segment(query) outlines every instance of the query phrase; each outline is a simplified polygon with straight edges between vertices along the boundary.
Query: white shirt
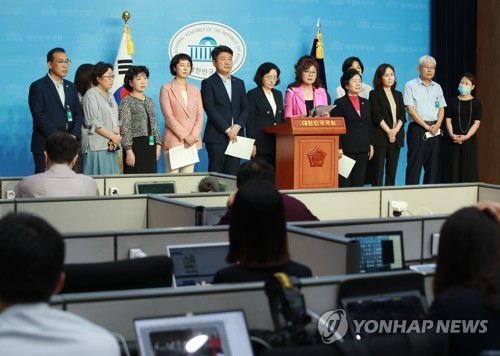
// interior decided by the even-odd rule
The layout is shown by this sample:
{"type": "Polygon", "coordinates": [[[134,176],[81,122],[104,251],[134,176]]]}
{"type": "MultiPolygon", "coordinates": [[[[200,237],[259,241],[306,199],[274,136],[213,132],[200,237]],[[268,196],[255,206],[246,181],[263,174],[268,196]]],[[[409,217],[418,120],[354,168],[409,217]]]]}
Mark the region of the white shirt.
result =
{"type": "Polygon", "coordinates": [[[35,304],[18,304],[9,307],[0,314],[0,351],[1,355],[18,356],[34,355],[39,356],[89,356],[93,355],[120,356],[120,351],[117,339],[107,330],[89,321],[69,312],[51,308],[45,302],[35,304]]]}

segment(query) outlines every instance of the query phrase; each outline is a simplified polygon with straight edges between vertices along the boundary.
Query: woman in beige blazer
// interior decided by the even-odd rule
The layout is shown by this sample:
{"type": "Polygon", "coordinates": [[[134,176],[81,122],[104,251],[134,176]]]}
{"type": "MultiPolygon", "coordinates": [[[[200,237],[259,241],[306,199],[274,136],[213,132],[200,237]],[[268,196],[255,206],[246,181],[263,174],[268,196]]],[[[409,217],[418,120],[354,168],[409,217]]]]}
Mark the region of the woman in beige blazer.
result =
{"type": "Polygon", "coordinates": [[[181,145],[188,147],[195,145],[199,151],[202,146],[201,134],[203,123],[203,106],[200,91],[197,86],[187,82],[187,77],[191,74],[192,68],[192,61],[191,56],[181,53],[174,56],[170,63],[170,73],[175,76],[171,82],[162,86],[160,93],[160,105],[165,122],[165,126],[163,138],[163,146],[165,161],[165,169],[166,173],[189,173],[194,171],[194,163],[180,168],[172,169],[170,162],[169,151],[172,148],[181,145]]]}

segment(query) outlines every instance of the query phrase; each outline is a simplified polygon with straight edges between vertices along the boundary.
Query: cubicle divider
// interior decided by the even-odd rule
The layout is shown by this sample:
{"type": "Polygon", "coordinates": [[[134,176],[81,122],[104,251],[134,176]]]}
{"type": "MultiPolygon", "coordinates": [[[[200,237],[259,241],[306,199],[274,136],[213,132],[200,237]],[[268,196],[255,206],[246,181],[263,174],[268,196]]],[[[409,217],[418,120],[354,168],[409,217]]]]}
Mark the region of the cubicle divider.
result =
{"type": "MultiPolygon", "coordinates": [[[[267,297],[265,292],[263,282],[253,283],[199,286],[195,287],[167,288],[106,292],[64,294],[52,299],[52,306],[59,307],[79,315],[106,328],[111,331],[122,335],[128,340],[135,340],[133,328],[133,319],[141,317],[184,314],[190,312],[194,313],[234,309],[243,309],[250,329],[274,330],[267,297]]],[[[307,309],[318,315],[337,308],[337,294],[340,283],[347,279],[358,278],[375,278],[382,274],[377,274],[329,276],[325,277],[301,279],[301,292],[304,296],[307,309]]],[[[432,301],[432,295],[429,287],[432,283],[433,274],[424,276],[428,301],[432,301]]],[[[390,274],[396,276],[415,272],[409,271],[387,272],[382,275],[390,274]]]]}
{"type": "MultiPolygon", "coordinates": [[[[225,187],[226,191],[236,191],[236,177],[234,176],[210,172],[198,172],[196,173],[170,174],[153,174],[113,175],[106,175],[92,176],[97,183],[99,189],[100,195],[126,195],[135,194],[135,183],[140,182],[150,182],[171,181],[175,182],[176,193],[187,194],[185,193],[199,192],[198,186],[200,181],[205,177],[211,177],[217,179],[225,187]]],[[[7,191],[13,191],[15,187],[24,177],[6,177],[0,179],[1,196],[0,199],[7,199],[7,191]]]]}
{"type": "Polygon", "coordinates": [[[291,223],[294,225],[306,229],[311,230],[344,236],[349,233],[377,232],[403,231],[403,241],[405,262],[409,264],[416,264],[425,262],[432,258],[431,251],[431,237],[433,233],[439,233],[441,227],[448,215],[430,215],[426,216],[410,217],[348,220],[321,222],[305,222],[291,223]]]}
{"type": "Polygon", "coordinates": [[[486,184],[480,184],[478,187],[478,202],[481,201],[491,201],[500,202],[500,190],[498,185],[486,184]]]}
{"type": "Polygon", "coordinates": [[[0,200],[0,218],[7,214],[11,212],[15,212],[15,202],[12,200],[0,200]]]}

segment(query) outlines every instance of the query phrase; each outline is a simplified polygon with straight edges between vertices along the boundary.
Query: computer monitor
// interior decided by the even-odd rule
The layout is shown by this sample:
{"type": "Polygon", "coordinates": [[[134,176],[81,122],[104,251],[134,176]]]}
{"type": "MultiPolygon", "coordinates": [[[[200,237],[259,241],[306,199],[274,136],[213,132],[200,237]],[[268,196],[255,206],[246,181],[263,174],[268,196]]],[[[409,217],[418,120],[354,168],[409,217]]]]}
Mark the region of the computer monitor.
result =
{"type": "Polygon", "coordinates": [[[135,190],[135,194],[163,194],[176,193],[175,181],[151,181],[147,182],[136,182],[134,186],[135,190]]]}
{"type": "Polygon", "coordinates": [[[243,310],[231,310],[190,315],[167,316],[150,318],[140,318],[134,319],[134,329],[136,334],[138,347],[141,356],[176,355],[231,355],[252,356],[253,353],[245,317],[243,310]]]}
{"type": "Polygon", "coordinates": [[[346,238],[351,238],[359,242],[360,246],[360,257],[359,272],[362,273],[400,270],[405,268],[404,261],[403,242],[402,231],[392,231],[390,232],[367,232],[346,234],[346,238]]]}
{"type": "Polygon", "coordinates": [[[222,242],[220,243],[206,243],[175,245],[167,245],[167,255],[171,257],[173,265],[173,286],[179,287],[184,286],[191,286],[203,282],[212,283],[215,273],[220,269],[230,265],[225,260],[229,247],[229,242],[222,242]]]}

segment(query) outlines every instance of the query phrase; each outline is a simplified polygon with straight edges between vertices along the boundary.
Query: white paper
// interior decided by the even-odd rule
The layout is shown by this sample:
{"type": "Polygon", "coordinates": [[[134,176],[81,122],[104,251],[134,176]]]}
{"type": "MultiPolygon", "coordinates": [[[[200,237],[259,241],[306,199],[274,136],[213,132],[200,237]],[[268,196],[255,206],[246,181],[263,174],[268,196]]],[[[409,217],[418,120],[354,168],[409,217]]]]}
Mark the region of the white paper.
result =
{"type": "Polygon", "coordinates": [[[344,155],[339,159],[338,164],[338,173],[345,178],[348,178],[356,162],[356,161],[349,157],[345,155],[344,155]]]}
{"type": "Polygon", "coordinates": [[[253,139],[241,136],[237,136],[237,142],[229,142],[229,143],[225,152],[226,155],[234,156],[235,157],[250,160],[251,156],[255,139],[253,139]]]}
{"type": "Polygon", "coordinates": [[[176,169],[182,167],[199,162],[198,150],[197,149],[196,144],[192,145],[187,148],[182,144],[180,145],[169,149],[169,154],[170,164],[172,169],[176,169]]]}
{"type": "Polygon", "coordinates": [[[317,105],[313,110],[313,116],[320,116],[324,113],[329,113],[334,109],[336,105],[317,105]]]}

